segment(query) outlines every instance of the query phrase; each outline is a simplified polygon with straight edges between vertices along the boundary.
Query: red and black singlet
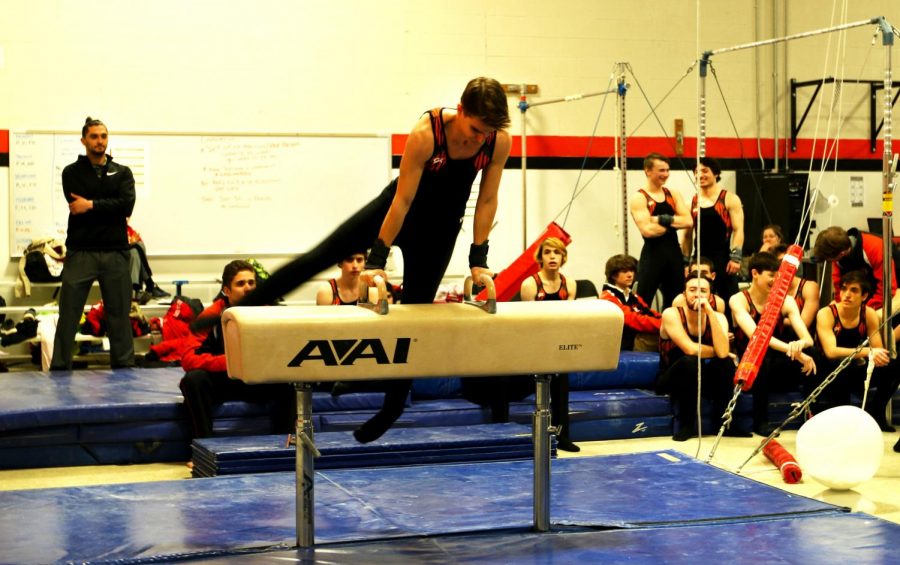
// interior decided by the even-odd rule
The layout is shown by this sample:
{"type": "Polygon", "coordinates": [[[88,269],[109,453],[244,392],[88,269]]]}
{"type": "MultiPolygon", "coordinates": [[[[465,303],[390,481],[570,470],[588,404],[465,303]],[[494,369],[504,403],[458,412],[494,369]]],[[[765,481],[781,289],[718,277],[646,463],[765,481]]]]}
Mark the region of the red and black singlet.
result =
{"type": "MultiPolygon", "coordinates": [[[[742,354],[748,345],[751,336],[745,334],[738,324],[734,323],[735,328],[734,331],[735,337],[734,339],[736,350],[742,354]]],[[[761,312],[757,309],[750,296],[749,290],[744,290],[740,291],[748,305],[748,311],[755,324],[759,324],[761,317],[761,312]]],[[[784,317],[779,315],[772,335],[771,336],[781,340],[784,333],[784,317]]]]}
{"type": "Polygon", "coordinates": [[[836,304],[830,304],[829,308],[834,318],[833,330],[835,337],[837,347],[855,349],[859,344],[863,340],[868,336],[865,315],[865,306],[860,310],[859,317],[859,323],[854,327],[844,327],[841,321],[836,304]]]}
{"type": "MultiPolygon", "coordinates": [[[[656,201],[652,196],[643,189],[638,190],[645,198],[647,202],[647,206],[651,216],[657,216],[665,214],[674,216],[676,212],[675,209],[675,201],[673,195],[666,187],[662,187],[664,194],[664,200],[661,202],[656,201]]],[[[645,245],[663,245],[663,242],[670,244],[674,242],[676,248],[678,243],[677,234],[677,230],[670,228],[662,236],[656,237],[644,238],[645,245]]]]}
{"type": "Polygon", "coordinates": [[[531,276],[535,281],[537,292],[535,298],[536,301],[564,300],[568,300],[568,292],[566,279],[564,275],[560,274],[560,288],[555,292],[549,293],[543,288],[543,283],[538,272],[531,276]]]}
{"type": "MultiPolygon", "coordinates": [[[[670,337],[664,338],[660,336],[659,346],[660,352],[660,365],[662,370],[666,370],[679,359],[685,355],[681,349],[670,337]]],[[[701,344],[712,346],[713,344],[710,324],[706,323],[701,338],[701,344]]],[[[678,307],[679,314],[681,318],[682,325],[688,335],[695,341],[697,336],[690,333],[685,312],[684,307],[678,307]]]]}

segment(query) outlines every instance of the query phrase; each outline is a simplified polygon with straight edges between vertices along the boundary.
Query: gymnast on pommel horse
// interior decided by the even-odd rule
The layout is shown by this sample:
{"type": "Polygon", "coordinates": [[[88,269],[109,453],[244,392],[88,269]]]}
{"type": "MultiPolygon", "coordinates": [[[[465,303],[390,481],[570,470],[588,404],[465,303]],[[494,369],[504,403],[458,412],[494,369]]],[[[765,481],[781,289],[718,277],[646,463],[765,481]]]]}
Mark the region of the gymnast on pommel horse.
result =
{"type": "MultiPolygon", "coordinates": [[[[487,270],[488,236],[495,217],[501,175],[510,150],[510,137],[505,130],[510,123],[507,97],[500,83],[490,78],[478,77],[468,83],[456,108],[435,108],[424,113],[412,128],[401,159],[398,176],[374,199],[354,214],[314,248],[288,263],[259,285],[247,305],[270,304],[359,249],[371,248],[366,267],[360,277],[371,286],[375,275],[386,277],[384,271],[391,244],[402,248],[404,262],[404,304],[431,304],[450,260],[475,177],[482,171],[474,217],[473,238],[469,256],[470,273],[477,281],[487,270]]],[[[354,432],[354,438],[364,443],[378,439],[401,416],[411,386],[411,379],[386,382],[383,408],[354,432]]]]}
{"type": "MultiPolygon", "coordinates": [[[[564,372],[611,369],[617,366],[623,319],[622,311],[607,301],[516,302],[476,304],[482,308],[473,307],[471,301],[461,304],[399,304],[388,309],[383,281],[378,277],[380,300],[366,307],[324,306],[231,308],[224,314],[222,322],[229,376],[251,383],[293,382],[297,393],[297,545],[310,548],[314,542],[314,457],[318,454],[314,440],[312,418],[312,383],[321,382],[440,377],[519,376],[534,375],[537,381],[536,408],[533,418],[534,458],[534,526],[537,531],[549,531],[550,485],[550,439],[549,374],[564,372]]],[[[493,294],[491,279],[485,275],[481,280],[493,294]]]]}

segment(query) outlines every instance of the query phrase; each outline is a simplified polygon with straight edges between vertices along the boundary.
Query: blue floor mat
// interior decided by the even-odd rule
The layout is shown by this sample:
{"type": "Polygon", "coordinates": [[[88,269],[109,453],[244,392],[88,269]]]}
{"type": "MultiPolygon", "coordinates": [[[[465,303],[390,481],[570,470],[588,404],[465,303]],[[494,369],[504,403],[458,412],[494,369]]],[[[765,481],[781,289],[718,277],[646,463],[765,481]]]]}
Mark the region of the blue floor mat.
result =
{"type": "MultiPolygon", "coordinates": [[[[162,482],[54,489],[0,492],[0,563],[87,562],[162,558],[293,546],[295,538],[295,479],[292,473],[269,473],[162,482]]],[[[316,472],[316,543],[327,543],[524,528],[532,526],[532,461],[515,461],[316,472]]],[[[840,513],[837,507],[790,494],[716,468],[673,451],[553,460],[551,521],[555,528],[566,525],[611,528],[736,522],[763,518],[840,513]]]]}
{"type": "Polygon", "coordinates": [[[191,562],[201,564],[235,564],[244,563],[281,565],[285,563],[394,565],[400,563],[415,563],[420,565],[537,563],[570,564],[628,563],[635,565],[717,563],[746,564],[882,564],[898,562],[897,545],[900,541],[900,525],[861,514],[835,514],[752,521],[739,523],[705,524],[678,527],[599,531],[558,531],[547,533],[497,531],[474,534],[318,546],[314,551],[294,550],[215,557],[191,562]]]}

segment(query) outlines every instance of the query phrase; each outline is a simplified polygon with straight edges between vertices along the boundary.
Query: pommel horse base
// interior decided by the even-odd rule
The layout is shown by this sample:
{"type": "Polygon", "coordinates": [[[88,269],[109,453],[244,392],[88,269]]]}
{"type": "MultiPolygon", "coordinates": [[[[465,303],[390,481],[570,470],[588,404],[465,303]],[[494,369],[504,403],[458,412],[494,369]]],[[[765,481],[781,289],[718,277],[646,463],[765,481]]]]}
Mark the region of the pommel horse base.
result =
{"type": "Polygon", "coordinates": [[[517,302],[496,304],[496,314],[470,304],[393,305],[387,315],[387,306],[375,308],[339,306],[260,307],[236,307],[226,310],[222,320],[229,375],[249,383],[293,382],[297,392],[296,493],[297,547],[308,548],[314,546],[314,456],[319,455],[314,442],[312,419],[312,383],[319,382],[381,379],[534,375],[537,383],[536,408],[533,417],[534,470],[534,529],[541,532],[550,530],[550,432],[549,374],[616,368],[624,316],[618,308],[603,299],[554,302],[517,302]]]}

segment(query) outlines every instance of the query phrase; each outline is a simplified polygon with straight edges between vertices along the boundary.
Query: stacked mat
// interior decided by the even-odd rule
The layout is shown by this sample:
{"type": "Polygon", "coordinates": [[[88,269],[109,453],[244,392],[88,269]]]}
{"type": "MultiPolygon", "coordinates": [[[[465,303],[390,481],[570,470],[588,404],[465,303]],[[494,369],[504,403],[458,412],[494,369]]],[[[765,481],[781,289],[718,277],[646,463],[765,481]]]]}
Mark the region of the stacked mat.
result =
{"type": "MultiPolygon", "coordinates": [[[[327,469],[416,465],[426,464],[529,459],[533,457],[532,435],[530,426],[512,423],[441,427],[392,429],[380,439],[367,444],[359,444],[349,432],[323,432],[315,434],[315,442],[322,455],[314,461],[316,469],[327,469]]],[[[286,436],[282,435],[253,436],[198,439],[192,443],[193,477],[200,477],[281,471],[293,471],[295,467],[295,446],[286,446],[286,436]]],[[[551,443],[551,455],[556,455],[555,437],[551,443]]]]}
{"type": "MultiPolygon", "coordinates": [[[[0,469],[185,461],[191,457],[189,422],[178,385],[184,373],[180,367],[148,369],[137,368],[46,373],[38,372],[0,373],[0,469]]],[[[215,409],[214,431],[218,436],[257,435],[271,433],[274,429],[270,409],[267,405],[239,402],[228,402],[215,409]]],[[[373,410],[383,405],[383,394],[372,392],[333,397],[327,393],[313,394],[314,425],[319,429],[318,412],[373,410]]]]}

